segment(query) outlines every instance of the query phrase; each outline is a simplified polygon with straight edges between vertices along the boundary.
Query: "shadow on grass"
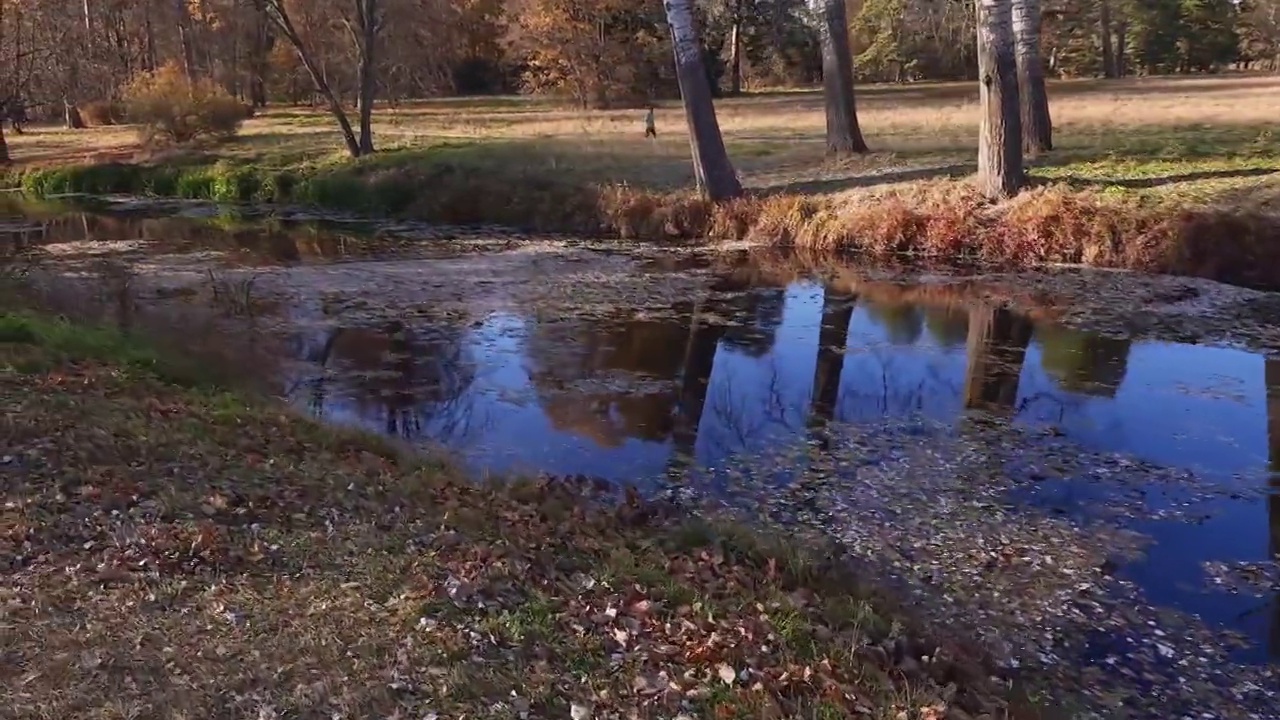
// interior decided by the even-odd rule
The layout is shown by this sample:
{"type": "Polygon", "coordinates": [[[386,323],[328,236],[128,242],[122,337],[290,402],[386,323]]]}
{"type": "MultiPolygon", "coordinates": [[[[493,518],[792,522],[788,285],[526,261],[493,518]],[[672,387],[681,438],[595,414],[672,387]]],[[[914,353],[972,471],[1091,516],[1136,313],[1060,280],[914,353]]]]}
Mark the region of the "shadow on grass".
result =
{"type": "Polygon", "coordinates": [[[1125,178],[1111,177],[1088,177],[1076,175],[1065,175],[1053,178],[1054,181],[1063,182],[1074,188],[1095,188],[1118,187],[1129,189],[1149,189],[1187,182],[1221,179],[1236,179],[1280,175],[1280,168],[1242,168],[1227,170],[1204,171],[1154,177],[1125,178]]]}
{"type": "Polygon", "coordinates": [[[783,194],[818,195],[833,194],[853,189],[926,180],[963,177],[976,172],[976,163],[956,163],[952,164],[886,172],[876,172],[829,179],[791,182],[767,186],[758,189],[758,194],[766,197],[783,194]]]}

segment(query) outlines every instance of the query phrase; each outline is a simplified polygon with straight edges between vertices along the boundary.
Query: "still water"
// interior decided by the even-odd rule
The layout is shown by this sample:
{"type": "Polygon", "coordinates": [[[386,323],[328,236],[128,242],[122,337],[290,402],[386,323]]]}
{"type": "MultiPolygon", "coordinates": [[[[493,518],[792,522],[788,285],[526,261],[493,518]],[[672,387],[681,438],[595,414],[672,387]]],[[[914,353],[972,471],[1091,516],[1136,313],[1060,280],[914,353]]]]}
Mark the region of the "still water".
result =
{"type": "MultiPolygon", "coordinates": [[[[815,428],[831,423],[873,426],[881,420],[920,417],[953,425],[978,412],[1020,425],[1042,426],[1088,450],[1117,453],[1154,464],[1192,470],[1233,492],[1196,503],[1192,518],[1169,520],[1130,519],[1129,526],[1154,540],[1143,559],[1124,565],[1121,576],[1136,582],[1150,600],[1199,615],[1211,623],[1244,631],[1257,643],[1241,659],[1280,659],[1280,602],[1210,590],[1201,564],[1207,561],[1262,561],[1280,552],[1280,498],[1260,493],[1280,455],[1280,362],[1237,350],[1109,338],[1036,322],[988,307],[923,306],[844,297],[811,281],[758,289],[727,299],[673,307],[668,317],[550,324],[514,313],[495,313],[470,326],[338,327],[310,339],[302,353],[316,368],[296,379],[290,395],[316,416],[454,450],[475,473],[531,472],[598,477],[654,489],[686,463],[710,470],[812,438],[815,428]]],[[[1068,478],[1042,479],[1011,500],[1087,518],[1096,489],[1068,478]]],[[[1144,501],[1150,511],[1184,500],[1153,490],[1144,501]]]]}
{"type": "MultiPolygon", "coordinates": [[[[690,300],[674,295],[659,312],[614,306],[602,312],[548,316],[532,307],[487,308],[464,319],[431,321],[394,315],[352,322],[338,316],[297,329],[297,360],[284,388],[291,401],[317,417],[451,450],[475,474],[518,472],[590,476],[658,491],[688,473],[700,473],[722,487],[734,481],[731,467],[774,462],[796,446],[834,454],[843,440],[914,422],[961,429],[979,418],[1009,433],[1032,431],[1085,452],[1127,458],[1134,464],[1187,470],[1216,491],[1193,499],[1166,486],[1144,485],[1140,474],[1123,492],[1142,497],[1141,510],[1124,517],[1124,525],[1150,539],[1141,558],[1120,563],[1115,571],[1153,604],[1197,615],[1213,627],[1239,631],[1252,642],[1233,656],[1248,663],[1280,662],[1280,597],[1222,591],[1205,572],[1205,562],[1264,562],[1280,554],[1280,496],[1268,490],[1280,461],[1280,361],[1236,350],[1098,336],[1035,320],[961,297],[919,304],[892,293],[868,294],[805,279],[774,282],[727,282],[716,292],[690,300]]],[[[368,246],[319,226],[233,226],[132,215],[59,213],[10,218],[11,243],[115,242],[127,252],[173,254],[213,247],[231,251],[238,265],[306,264],[363,257],[368,246]]],[[[1004,499],[1009,507],[1085,521],[1115,507],[1114,491],[1066,472],[1032,475],[1004,499]]],[[[781,487],[795,481],[805,468],[778,466],[769,471],[781,487]]],[[[904,433],[895,443],[928,445],[928,435],[904,433]]],[[[1030,446],[1027,465],[1042,460],[1030,446]]]]}

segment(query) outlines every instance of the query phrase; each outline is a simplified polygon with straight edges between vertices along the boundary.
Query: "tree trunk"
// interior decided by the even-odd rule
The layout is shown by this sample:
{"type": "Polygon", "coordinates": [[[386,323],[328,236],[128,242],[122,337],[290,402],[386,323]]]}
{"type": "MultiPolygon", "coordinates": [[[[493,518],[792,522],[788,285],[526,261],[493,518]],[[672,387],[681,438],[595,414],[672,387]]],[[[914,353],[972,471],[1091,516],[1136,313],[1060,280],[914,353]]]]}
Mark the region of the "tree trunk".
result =
{"type": "Polygon", "coordinates": [[[157,68],[156,46],[154,28],[151,17],[150,8],[150,4],[144,4],[144,59],[143,57],[144,69],[148,72],[154,72],[157,68]]]}
{"type": "Polygon", "coordinates": [[[1127,37],[1128,23],[1126,19],[1121,19],[1115,22],[1115,46],[1114,50],[1115,54],[1115,71],[1116,77],[1122,78],[1127,75],[1127,37]]]}
{"type": "Polygon", "coordinates": [[[742,195],[742,187],[728,156],[716,116],[708,77],[704,66],[700,43],[694,21],[693,0],[663,0],[672,36],[678,82],[689,130],[694,170],[699,188],[715,203],[742,195]]]}
{"type": "Polygon", "coordinates": [[[180,42],[184,72],[189,81],[194,81],[197,76],[193,43],[191,36],[191,18],[187,0],[175,0],[178,16],[177,28],[180,42]]]}
{"type": "Polygon", "coordinates": [[[1023,148],[1031,156],[1052,150],[1052,128],[1041,54],[1041,13],[1040,0],[1012,0],[1012,15],[1016,47],[1016,58],[1022,126],[1023,148]]]}
{"type": "Polygon", "coordinates": [[[266,0],[266,6],[272,20],[288,42],[290,42],[309,75],[317,92],[326,100],[331,113],[337,122],[342,133],[344,141],[351,156],[357,158],[361,156],[361,147],[349,120],[340,102],[300,36],[294,27],[282,0],[266,0]]]}
{"type": "Polygon", "coordinates": [[[981,120],[978,165],[978,180],[981,191],[989,199],[1002,199],[1016,194],[1023,182],[1020,106],[1010,0],[977,0],[977,22],[981,120]]]}
{"type": "Polygon", "coordinates": [[[743,22],[742,11],[742,0],[735,0],[730,40],[731,44],[730,68],[731,76],[731,94],[735,96],[740,95],[742,91],[742,69],[741,58],[742,44],[741,31],[743,22]]]}
{"type": "Polygon", "coordinates": [[[1100,0],[1099,15],[1099,29],[1101,37],[1102,67],[1104,78],[1116,78],[1115,61],[1112,42],[1112,32],[1110,12],[1110,0],[1100,0]]]}
{"type": "Polygon", "coordinates": [[[360,37],[359,98],[360,129],[359,146],[361,155],[372,154],[374,150],[372,135],[372,113],[377,81],[376,72],[376,43],[381,21],[377,0],[357,0],[360,37]]]}
{"type": "Polygon", "coordinates": [[[844,0],[823,0],[823,15],[821,27],[822,65],[825,104],[827,152],[833,155],[845,155],[853,153],[866,153],[868,149],[859,127],[856,111],[851,50],[848,34],[847,13],[844,0]]]}

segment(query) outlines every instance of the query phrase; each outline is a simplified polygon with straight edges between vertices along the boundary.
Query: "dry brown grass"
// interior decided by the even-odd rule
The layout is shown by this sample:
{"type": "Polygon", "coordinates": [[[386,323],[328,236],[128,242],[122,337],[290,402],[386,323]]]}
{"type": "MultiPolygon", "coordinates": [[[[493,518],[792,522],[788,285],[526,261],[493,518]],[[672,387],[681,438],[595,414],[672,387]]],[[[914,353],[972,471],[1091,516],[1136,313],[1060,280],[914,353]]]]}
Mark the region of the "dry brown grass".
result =
{"type": "MultiPolygon", "coordinates": [[[[1178,182],[1210,184],[1232,170],[1277,168],[1273,124],[1280,115],[1280,77],[1243,75],[1205,78],[1156,78],[1115,81],[1064,81],[1050,85],[1057,150],[1040,164],[1044,176],[1104,180],[1151,176],[1131,163],[1159,161],[1220,174],[1178,182]]],[[[869,86],[860,89],[859,117],[874,154],[833,165],[824,161],[822,96],[812,91],[780,92],[719,101],[718,114],[733,159],[750,188],[827,194],[865,186],[909,182],[925,177],[970,173],[978,123],[977,88],[972,82],[869,86]]],[[[606,184],[622,184],[659,190],[687,188],[692,182],[682,112],[676,103],[658,108],[658,140],[644,140],[639,111],[585,111],[564,108],[545,100],[521,97],[424,101],[383,108],[376,114],[375,135],[384,156],[411,155],[443,144],[467,146],[483,159],[520,166],[523,171],[570,175],[606,184]]],[[[214,149],[220,157],[270,164],[324,164],[343,161],[342,143],[326,113],[313,108],[272,108],[246,124],[241,138],[214,149]]],[[[109,127],[78,131],[42,128],[10,140],[17,163],[83,162],[118,156],[137,146],[129,128],[109,127]]]]}

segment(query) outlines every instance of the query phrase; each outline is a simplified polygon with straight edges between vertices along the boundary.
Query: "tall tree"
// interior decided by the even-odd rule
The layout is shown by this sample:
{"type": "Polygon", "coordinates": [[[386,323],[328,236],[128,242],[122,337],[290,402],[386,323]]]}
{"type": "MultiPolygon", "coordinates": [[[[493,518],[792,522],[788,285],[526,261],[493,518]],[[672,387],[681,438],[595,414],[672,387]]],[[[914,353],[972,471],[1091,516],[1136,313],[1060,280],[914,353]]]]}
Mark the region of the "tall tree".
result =
{"type": "Polygon", "coordinates": [[[1110,0],[1099,0],[1099,30],[1101,46],[1102,71],[1105,78],[1117,78],[1116,65],[1113,44],[1113,30],[1111,18],[1111,7],[1110,0]]]}
{"type": "Polygon", "coordinates": [[[1050,113],[1041,54],[1041,9],[1040,0],[1012,0],[1012,16],[1016,47],[1016,58],[1024,150],[1032,156],[1052,149],[1052,134],[1050,113]]]}
{"type": "Polygon", "coordinates": [[[338,124],[348,151],[354,157],[360,157],[363,151],[360,143],[342,105],[309,47],[300,34],[289,12],[288,0],[265,0],[266,10],[269,16],[283,36],[293,47],[311,79],[317,92],[324,96],[331,112],[338,124]]]}
{"type": "Polygon", "coordinates": [[[377,86],[377,40],[383,25],[383,13],[378,0],[355,0],[355,16],[354,23],[348,18],[345,22],[359,53],[358,81],[360,132],[358,143],[360,156],[374,152],[372,133],[372,112],[377,86]]]}
{"type": "Polygon", "coordinates": [[[704,65],[702,49],[694,19],[692,0],[663,0],[670,29],[679,87],[688,125],[694,170],[699,187],[711,200],[717,202],[734,198],[742,195],[742,187],[728,156],[713,105],[709,79],[704,65]]]}
{"type": "Polygon", "coordinates": [[[825,104],[827,153],[837,155],[868,152],[868,148],[859,128],[855,105],[852,57],[849,40],[849,24],[844,0],[822,0],[821,42],[822,50],[822,70],[825,104]]]}
{"type": "Polygon", "coordinates": [[[1024,183],[1021,121],[1016,60],[1012,24],[1011,0],[976,0],[981,122],[978,159],[978,183],[983,194],[990,199],[1001,199],[1015,195],[1024,183]]]}

